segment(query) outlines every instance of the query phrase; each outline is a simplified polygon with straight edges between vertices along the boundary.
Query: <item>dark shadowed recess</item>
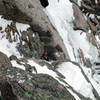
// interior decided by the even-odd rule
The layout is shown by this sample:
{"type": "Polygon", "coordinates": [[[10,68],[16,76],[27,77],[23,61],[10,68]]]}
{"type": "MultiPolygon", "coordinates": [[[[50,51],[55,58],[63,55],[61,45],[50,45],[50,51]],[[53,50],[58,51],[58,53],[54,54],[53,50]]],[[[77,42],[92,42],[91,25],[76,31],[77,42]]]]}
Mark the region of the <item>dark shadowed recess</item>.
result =
{"type": "Polygon", "coordinates": [[[0,87],[1,95],[0,100],[18,100],[17,96],[13,93],[13,91],[12,87],[8,82],[4,81],[3,80],[1,85],[0,83],[0,87]]]}
{"type": "Polygon", "coordinates": [[[48,0],[40,0],[42,6],[45,8],[49,5],[48,0]]]}

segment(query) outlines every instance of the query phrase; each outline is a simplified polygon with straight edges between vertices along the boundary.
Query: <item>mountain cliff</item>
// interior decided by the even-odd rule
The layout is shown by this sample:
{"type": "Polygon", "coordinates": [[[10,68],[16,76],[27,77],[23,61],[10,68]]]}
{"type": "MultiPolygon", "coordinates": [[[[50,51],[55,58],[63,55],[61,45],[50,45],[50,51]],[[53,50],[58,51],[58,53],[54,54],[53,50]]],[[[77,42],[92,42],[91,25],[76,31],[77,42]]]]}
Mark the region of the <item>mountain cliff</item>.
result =
{"type": "Polygon", "coordinates": [[[0,0],[0,99],[3,100],[100,100],[100,11],[99,13],[100,5],[100,1],[98,0],[39,0],[0,0]]]}

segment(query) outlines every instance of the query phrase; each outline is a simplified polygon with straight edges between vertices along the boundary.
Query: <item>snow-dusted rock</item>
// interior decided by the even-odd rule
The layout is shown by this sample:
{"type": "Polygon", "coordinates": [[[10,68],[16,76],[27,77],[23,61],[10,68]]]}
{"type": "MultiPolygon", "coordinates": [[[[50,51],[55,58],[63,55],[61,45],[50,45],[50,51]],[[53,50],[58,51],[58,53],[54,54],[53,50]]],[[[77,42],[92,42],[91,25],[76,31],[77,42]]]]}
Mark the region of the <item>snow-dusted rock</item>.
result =
{"type": "Polygon", "coordinates": [[[62,48],[62,52],[63,51],[66,58],[69,59],[69,57],[67,51],[63,42],[60,36],[56,30],[51,24],[47,16],[43,10],[44,10],[39,0],[12,0],[14,1],[10,0],[1,0],[0,2],[4,2],[3,3],[6,9],[5,16],[6,14],[5,18],[7,17],[8,19],[12,19],[19,22],[27,23],[31,25],[34,32],[38,32],[40,36],[41,35],[44,35],[48,36],[48,35],[50,36],[51,34],[52,38],[51,36],[52,40],[52,45],[54,48],[58,45],[62,48]],[[29,6],[31,3],[31,9],[29,6]]]}
{"type": "MultiPolygon", "coordinates": [[[[27,98],[38,96],[34,99],[39,100],[40,95],[42,100],[48,99],[52,100],[57,98],[44,98],[47,94],[47,96],[51,97],[58,96],[57,100],[59,100],[59,93],[62,95],[63,99],[61,98],[60,100],[66,99],[63,97],[69,96],[68,100],[72,99],[81,100],[100,100],[100,81],[99,68],[100,66],[97,66],[93,63],[95,62],[99,64],[100,59],[99,55],[100,49],[99,50],[100,38],[99,31],[100,16],[95,16],[92,11],[96,10],[93,4],[91,6],[91,2],[96,2],[98,1],[88,0],[48,0],[49,4],[47,8],[43,8],[39,0],[3,0],[3,3],[8,9],[5,11],[8,12],[6,16],[8,19],[12,19],[20,22],[26,23],[30,23],[32,27],[28,25],[23,24],[19,23],[15,23],[16,28],[14,26],[13,29],[17,29],[19,34],[18,36],[17,31],[13,32],[11,23],[13,22],[5,20],[0,17],[0,25],[2,28],[0,31],[0,50],[6,53],[10,57],[13,68],[6,68],[4,67],[0,68],[1,78],[5,78],[9,81],[1,84],[3,90],[5,86],[7,91],[6,83],[10,88],[11,86],[9,94],[14,86],[15,94],[24,92],[22,95],[18,94],[18,96],[12,95],[18,98],[24,98],[24,100],[28,100],[27,98]],[[44,44],[45,50],[48,49],[50,57],[54,59],[53,53],[61,59],[54,61],[50,60],[50,62],[39,59],[31,58],[24,57],[20,58],[19,52],[16,47],[21,39],[21,43],[18,48],[24,49],[25,53],[31,49],[33,53],[35,48],[41,43],[38,40],[38,45],[30,45],[35,42],[33,38],[35,38],[36,34],[38,34],[39,38],[44,44]],[[82,30],[73,30],[73,21],[75,17],[78,21],[76,21],[78,29],[82,30]],[[65,59],[63,55],[62,48],[67,57],[70,56],[70,60],[65,59]],[[72,3],[69,1],[73,1],[76,5],[75,9],[72,9],[72,3]],[[25,49],[26,45],[29,44],[29,50],[25,49]],[[83,3],[81,6],[81,1],[84,1],[85,4],[83,8],[83,3]],[[9,36],[9,26],[12,29],[9,36]],[[90,29],[88,30],[87,25],[84,24],[88,24],[90,29]],[[60,88],[56,86],[59,86],[55,82],[59,83],[60,88]],[[28,31],[29,29],[34,29],[29,32],[28,31]],[[68,52],[65,52],[66,48],[67,48],[68,52]],[[19,89],[20,92],[15,92],[19,89]],[[46,94],[41,96],[41,93],[46,94]],[[89,19],[88,23],[87,22],[88,18],[89,19]],[[57,50],[60,51],[61,52],[57,52],[57,50]],[[64,88],[64,93],[62,88],[64,88]],[[40,94],[37,96],[38,92],[40,94]],[[3,74],[6,73],[6,76],[3,74]],[[78,19],[76,17],[78,15],[78,19]],[[94,27],[95,25],[95,29],[93,29],[94,27]],[[18,39],[18,41],[14,41],[18,39]],[[64,41],[64,46],[63,44],[64,41]],[[28,90],[26,91],[23,90],[28,90]]],[[[37,54],[41,55],[38,51],[37,54]]],[[[31,56],[35,58],[35,55],[31,56]]],[[[0,91],[4,93],[6,91],[0,91]]],[[[22,50],[21,54],[24,52],[22,50]]],[[[31,55],[31,52],[28,53],[31,55]]]]}
{"type": "Polygon", "coordinates": [[[75,100],[75,98],[71,95],[67,89],[56,80],[52,77],[46,74],[34,74],[28,73],[19,69],[15,68],[11,67],[13,68],[0,68],[0,74],[2,71],[2,75],[4,76],[0,76],[0,86],[1,96],[3,100],[75,100]],[[4,74],[6,75],[3,75],[4,74]]]}

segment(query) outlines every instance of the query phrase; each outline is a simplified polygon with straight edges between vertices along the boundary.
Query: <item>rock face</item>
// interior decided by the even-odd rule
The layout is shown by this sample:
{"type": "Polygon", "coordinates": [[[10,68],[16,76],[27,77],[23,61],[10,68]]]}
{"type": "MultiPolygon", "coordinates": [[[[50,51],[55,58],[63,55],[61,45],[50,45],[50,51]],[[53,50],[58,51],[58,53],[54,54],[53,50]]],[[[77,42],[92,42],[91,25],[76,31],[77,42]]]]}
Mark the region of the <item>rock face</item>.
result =
{"type": "MultiPolygon", "coordinates": [[[[12,19],[19,22],[27,23],[31,25],[34,32],[38,32],[39,34],[39,36],[43,37],[41,38],[47,37],[51,38],[52,42],[49,42],[51,43],[53,48],[54,48],[58,45],[59,45],[64,53],[65,57],[65,58],[69,59],[69,57],[67,51],[61,38],[59,34],[58,33],[51,24],[48,18],[43,10],[43,8],[40,1],[38,0],[12,0],[14,1],[10,0],[0,0],[1,3],[3,3],[5,8],[6,8],[5,15],[4,17],[10,19],[12,19]]],[[[50,47],[49,48],[52,46],[49,44],[50,45],[46,48],[50,47]]]]}
{"type": "Polygon", "coordinates": [[[12,65],[9,59],[4,53],[0,52],[0,67],[12,67],[12,65]]]}
{"type": "Polygon", "coordinates": [[[86,20],[85,21],[85,17],[79,8],[76,4],[73,4],[74,16],[75,17],[74,22],[74,29],[77,30],[82,30],[87,32],[89,27],[89,26],[86,20]]]}
{"type": "Polygon", "coordinates": [[[33,31],[29,29],[29,30],[21,32],[22,36],[20,37],[21,43],[17,46],[19,47],[17,47],[19,52],[21,52],[19,53],[25,56],[23,57],[28,57],[33,58],[31,57],[40,58],[41,57],[44,51],[44,46],[43,42],[41,42],[38,34],[37,33],[33,33],[33,31]],[[24,45],[23,43],[24,41],[24,45]]]}
{"type": "Polygon", "coordinates": [[[98,0],[97,0],[97,4],[95,1],[96,0],[82,0],[81,6],[82,4],[82,9],[86,9],[84,11],[86,14],[87,12],[90,13],[98,15],[100,15],[100,11],[99,13],[100,7],[100,1],[98,0]]]}
{"type": "Polygon", "coordinates": [[[39,74],[35,74],[27,73],[19,69],[11,67],[12,68],[6,68],[2,67],[1,69],[0,67],[0,74],[2,71],[2,74],[0,76],[0,84],[1,98],[4,100],[75,100],[75,98],[70,94],[66,88],[57,81],[51,77],[47,75],[39,74]],[[2,75],[6,74],[5,75],[5,76],[2,75]]]}

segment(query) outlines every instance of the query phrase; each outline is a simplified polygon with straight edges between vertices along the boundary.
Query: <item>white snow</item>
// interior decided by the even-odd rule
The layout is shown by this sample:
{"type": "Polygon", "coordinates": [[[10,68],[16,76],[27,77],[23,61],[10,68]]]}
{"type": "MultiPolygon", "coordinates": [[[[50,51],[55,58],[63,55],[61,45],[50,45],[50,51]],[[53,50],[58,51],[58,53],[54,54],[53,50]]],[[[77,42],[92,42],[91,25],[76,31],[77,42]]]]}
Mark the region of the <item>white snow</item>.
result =
{"type": "MultiPolygon", "coordinates": [[[[100,97],[100,83],[96,82],[94,78],[96,76],[94,75],[93,77],[92,72],[92,70],[91,69],[82,67],[86,75],[92,84],[95,89],[99,95],[100,97]]],[[[100,75],[99,78],[100,80],[100,75]]],[[[97,76],[96,77],[97,79],[97,76]]]]}
{"type": "Polygon", "coordinates": [[[26,81],[24,80],[19,80],[18,84],[19,83],[24,83],[26,81]]]}
{"type": "Polygon", "coordinates": [[[100,37],[99,36],[95,36],[96,39],[99,44],[100,44],[100,37]]]}
{"type": "Polygon", "coordinates": [[[81,4],[82,0],[78,0],[78,5],[81,6],[81,4]]]}
{"type": "MultiPolygon", "coordinates": [[[[0,32],[0,51],[1,51],[6,54],[8,55],[6,56],[16,55],[17,57],[21,57],[19,53],[16,48],[17,44],[19,41],[11,43],[7,40],[9,39],[6,39],[6,35],[7,33],[5,31],[5,27],[6,29],[7,25],[10,25],[12,21],[9,21],[2,18],[2,16],[0,16],[0,26],[3,28],[0,32]],[[3,34],[2,32],[3,30],[3,34]]],[[[23,31],[28,30],[26,29],[30,26],[26,24],[16,23],[16,26],[19,33],[21,32],[19,31],[23,31]]],[[[11,35],[12,37],[11,36],[12,40],[14,38],[13,35],[11,35]]],[[[19,36],[17,35],[19,34],[15,33],[16,36],[19,36]]],[[[12,34],[12,32],[10,33],[12,34]]]]}
{"type": "Polygon", "coordinates": [[[98,4],[98,0],[95,0],[95,3],[98,4]]]}
{"type": "Polygon", "coordinates": [[[94,97],[92,91],[92,87],[90,83],[88,83],[81,71],[81,69],[77,66],[73,64],[70,62],[66,62],[60,65],[59,66],[58,71],[61,73],[66,77],[65,80],[68,84],[71,84],[69,85],[73,87],[73,89],[74,89],[85,96],[85,97],[89,97],[93,98],[94,97]]]}
{"type": "Polygon", "coordinates": [[[76,100],[81,100],[81,98],[80,98],[74,93],[70,90],[68,91],[73,95],[76,100]]]}
{"type": "Polygon", "coordinates": [[[95,18],[94,14],[90,14],[89,17],[91,18],[95,18]]]}
{"type": "Polygon", "coordinates": [[[9,56],[13,55],[20,56],[16,49],[16,43],[12,43],[12,44],[8,42],[9,41],[5,38],[2,38],[0,35],[0,51],[8,55],[9,56]]]}
{"type": "Polygon", "coordinates": [[[28,24],[24,24],[16,22],[18,23],[16,23],[16,27],[18,30],[20,34],[20,30],[21,32],[27,30],[30,26],[28,24]]]}
{"type": "MultiPolygon", "coordinates": [[[[37,73],[47,74],[54,77],[55,79],[57,77],[56,73],[53,71],[48,69],[47,66],[41,66],[32,60],[28,60],[28,64],[32,65],[30,66],[35,66],[35,67],[37,71],[37,73]]],[[[34,73],[34,72],[33,71],[33,73],[34,73]]]]}
{"type": "MultiPolygon", "coordinates": [[[[93,86],[99,95],[100,97],[100,84],[97,83],[99,82],[96,82],[93,78],[89,77],[90,80],[93,85],[93,86]]],[[[99,78],[100,80],[100,75],[99,78]]]]}
{"type": "Polygon", "coordinates": [[[25,66],[21,65],[20,65],[15,61],[11,61],[11,62],[13,66],[14,67],[24,70],[25,70],[25,66]]]}

